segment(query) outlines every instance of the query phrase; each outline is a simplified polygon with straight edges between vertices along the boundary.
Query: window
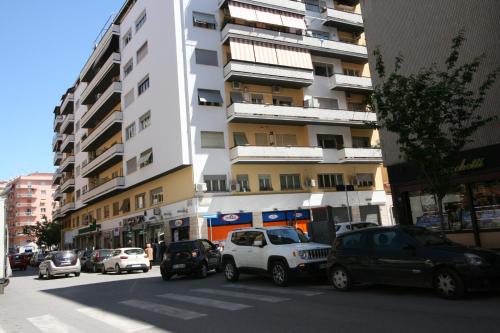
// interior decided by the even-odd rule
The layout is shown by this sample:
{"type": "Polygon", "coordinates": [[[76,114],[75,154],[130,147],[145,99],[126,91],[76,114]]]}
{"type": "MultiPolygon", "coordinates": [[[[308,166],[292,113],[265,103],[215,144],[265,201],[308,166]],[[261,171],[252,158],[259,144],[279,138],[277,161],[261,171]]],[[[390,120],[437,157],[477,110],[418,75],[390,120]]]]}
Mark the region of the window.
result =
{"type": "Polygon", "coordinates": [[[123,44],[124,46],[128,45],[129,41],[130,42],[132,38],[132,32],[130,28],[125,34],[123,38],[122,37],[123,44]]]}
{"type": "Polygon", "coordinates": [[[312,99],[306,101],[307,107],[317,108],[334,110],[339,108],[338,100],[337,99],[329,98],[313,97],[312,99]]]}
{"type": "Polygon", "coordinates": [[[126,128],[126,132],[125,134],[126,140],[128,140],[134,137],[135,135],[135,122],[131,124],[126,128]]]}
{"type": "Polygon", "coordinates": [[[136,63],[138,64],[145,58],[148,53],[148,43],[147,41],[137,50],[136,55],[136,59],[137,57],[136,63]]]}
{"type": "MultiPolygon", "coordinates": [[[[264,104],[264,96],[261,94],[251,94],[251,103],[254,104],[264,104]]],[[[273,100],[274,102],[274,99],[273,100]]]]}
{"type": "Polygon", "coordinates": [[[352,142],[353,148],[370,148],[370,138],[368,137],[353,136],[352,138],[352,142]]]}
{"type": "Polygon", "coordinates": [[[124,72],[124,77],[125,77],[132,72],[133,68],[133,59],[130,59],[124,66],[123,70],[124,72]]]}
{"type": "Polygon", "coordinates": [[[317,138],[318,146],[319,146],[325,149],[343,149],[344,144],[342,135],[317,134],[317,138]]]}
{"type": "Polygon", "coordinates": [[[226,192],[227,190],[227,182],[226,175],[205,175],[204,177],[204,181],[207,185],[207,192],[226,192]]]}
{"type": "Polygon", "coordinates": [[[297,138],[295,134],[276,134],[275,137],[276,143],[275,141],[276,146],[297,146],[297,138]]]}
{"type": "Polygon", "coordinates": [[[148,111],[146,113],[142,115],[139,119],[139,130],[141,131],[150,126],[151,122],[151,113],[152,112],[148,111]]]}
{"type": "Polygon", "coordinates": [[[104,218],[109,218],[110,214],[110,210],[108,205],[106,205],[103,210],[104,212],[104,218]]]}
{"type": "Polygon", "coordinates": [[[153,152],[151,147],[150,149],[149,149],[145,151],[140,154],[139,163],[139,167],[142,168],[148,165],[153,163],[153,152]]]}
{"type": "Polygon", "coordinates": [[[142,80],[138,83],[138,96],[139,96],[145,92],[145,91],[149,89],[150,84],[149,79],[149,75],[142,80]]]}
{"type": "Polygon", "coordinates": [[[341,238],[341,241],[336,243],[337,249],[362,249],[367,247],[366,240],[366,234],[364,233],[355,233],[353,234],[344,236],[341,238]]]}
{"type": "Polygon", "coordinates": [[[223,100],[219,90],[198,89],[198,104],[200,105],[213,106],[220,106],[223,104],[223,100]]]}
{"type": "Polygon", "coordinates": [[[120,208],[119,206],[119,202],[114,202],[112,205],[113,212],[113,216],[119,215],[120,208]]]}
{"type": "Polygon", "coordinates": [[[244,132],[234,132],[233,135],[234,144],[235,146],[239,146],[248,145],[248,141],[244,132]]]}
{"type": "Polygon", "coordinates": [[[131,174],[137,170],[137,159],[138,158],[134,157],[130,159],[126,162],[127,175],[131,174]]]}
{"type": "Polygon", "coordinates": [[[356,175],[356,185],[360,187],[372,187],[374,184],[374,179],[373,174],[365,173],[360,173],[356,175]]]}
{"type": "Polygon", "coordinates": [[[257,146],[268,146],[269,144],[269,138],[267,133],[255,133],[255,141],[257,146]]]}
{"type": "Polygon", "coordinates": [[[225,148],[224,137],[224,133],[222,132],[218,132],[202,131],[201,134],[201,147],[204,148],[225,148]]]}
{"type": "Polygon", "coordinates": [[[297,190],[302,188],[300,178],[300,174],[281,174],[280,177],[281,190],[297,190]]]}
{"type": "Polygon", "coordinates": [[[150,191],[150,197],[151,205],[155,205],[163,202],[164,199],[163,194],[163,188],[161,187],[157,188],[156,188],[150,191]]]}
{"type": "Polygon", "coordinates": [[[317,76],[328,77],[332,76],[334,73],[334,68],[332,64],[318,63],[313,63],[314,70],[314,74],[317,76]]]}
{"type": "Polygon", "coordinates": [[[47,212],[46,211],[46,208],[40,208],[40,212],[43,213],[47,212]]]}
{"type": "Polygon", "coordinates": [[[293,102],[293,101],[292,97],[280,96],[273,96],[273,105],[284,106],[292,106],[293,102]]]}
{"type": "Polygon", "coordinates": [[[320,11],[319,0],[305,0],[306,10],[314,12],[320,13],[320,11]]]}
{"type": "Polygon", "coordinates": [[[126,108],[131,104],[134,102],[134,91],[133,89],[131,90],[125,94],[124,99],[124,107],[126,108]]]}
{"type": "Polygon", "coordinates": [[[271,176],[268,174],[260,174],[258,175],[259,179],[259,190],[262,191],[273,191],[272,186],[271,180],[271,176]]]}
{"type": "Polygon", "coordinates": [[[144,209],[146,205],[145,200],[146,193],[142,193],[140,194],[135,196],[135,208],[136,210],[140,209],[144,209]]]}
{"type": "Polygon", "coordinates": [[[376,252],[392,252],[396,253],[401,251],[407,244],[404,239],[402,235],[399,234],[399,232],[392,230],[387,230],[383,231],[377,231],[373,232],[371,238],[372,238],[373,250],[376,252]]]}
{"type": "Polygon", "coordinates": [[[120,208],[120,210],[124,213],[131,211],[130,210],[130,198],[125,198],[122,202],[122,204],[120,208]]]}
{"type": "Polygon", "coordinates": [[[213,66],[218,66],[218,60],[217,51],[208,50],[200,49],[195,49],[195,52],[196,64],[199,64],[213,66]]]}
{"type": "Polygon", "coordinates": [[[344,185],[343,176],[343,174],[318,174],[318,187],[323,189],[332,188],[336,188],[337,185],[344,185]]]}
{"type": "Polygon", "coordinates": [[[97,208],[96,211],[96,220],[98,221],[102,219],[102,210],[101,208],[97,208]]]}
{"type": "Polygon", "coordinates": [[[312,37],[324,40],[329,40],[330,38],[330,34],[329,32],[314,30],[309,30],[309,33],[311,36],[312,37]]]}
{"type": "Polygon", "coordinates": [[[216,20],[214,15],[203,13],[197,12],[193,12],[193,26],[203,28],[214,30],[215,30],[217,25],[216,20]]]}
{"type": "Polygon", "coordinates": [[[46,195],[46,190],[41,190],[41,195],[46,195]]]}
{"type": "Polygon", "coordinates": [[[352,76],[361,77],[361,73],[360,70],[353,69],[349,68],[343,68],[343,74],[345,75],[352,76]]]}
{"type": "Polygon", "coordinates": [[[136,34],[140,29],[145,23],[147,19],[147,16],[145,11],[143,11],[139,17],[135,22],[135,26],[136,34]]]}
{"type": "Polygon", "coordinates": [[[241,192],[250,192],[249,179],[248,175],[244,174],[245,175],[238,175],[236,176],[236,180],[237,184],[236,191],[241,192]]]}

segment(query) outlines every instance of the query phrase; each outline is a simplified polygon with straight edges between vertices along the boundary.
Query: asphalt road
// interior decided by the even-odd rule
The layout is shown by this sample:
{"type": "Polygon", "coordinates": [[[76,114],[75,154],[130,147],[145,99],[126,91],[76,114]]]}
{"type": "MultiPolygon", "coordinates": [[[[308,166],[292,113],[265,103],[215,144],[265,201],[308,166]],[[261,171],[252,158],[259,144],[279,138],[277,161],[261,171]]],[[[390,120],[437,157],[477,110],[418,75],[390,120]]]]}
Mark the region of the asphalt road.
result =
{"type": "Polygon", "coordinates": [[[83,273],[80,277],[58,278],[51,280],[39,280],[34,269],[23,272],[14,271],[15,276],[4,295],[0,295],[0,333],[29,332],[93,332],[97,333],[112,332],[272,332],[412,332],[425,333],[438,332],[497,332],[500,325],[500,293],[474,293],[464,300],[450,301],[439,299],[431,291],[415,289],[376,286],[362,287],[347,293],[336,292],[325,284],[308,281],[298,282],[287,288],[276,287],[266,278],[243,276],[238,283],[227,283],[222,274],[211,274],[207,279],[177,278],[165,283],[161,278],[157,266],[151,272],[113,275],[83,273]]]}

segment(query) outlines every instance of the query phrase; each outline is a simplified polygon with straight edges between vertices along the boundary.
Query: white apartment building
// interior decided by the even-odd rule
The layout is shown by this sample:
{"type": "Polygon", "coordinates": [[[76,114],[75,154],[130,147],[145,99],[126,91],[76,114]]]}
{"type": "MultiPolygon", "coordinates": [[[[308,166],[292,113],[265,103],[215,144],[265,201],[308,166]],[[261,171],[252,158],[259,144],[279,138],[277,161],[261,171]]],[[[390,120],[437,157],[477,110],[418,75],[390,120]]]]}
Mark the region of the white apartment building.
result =
{"type": "Polygon", "coordinates": [[[55,109],[54,138],[55,164],[59,166],[54,181],[61,186],[56,198],[62,202],[56,216],[64,222],[63,239],[67,247],[112,246],[205,237],[215,241],[224,239],[228,230],[245,225],[260,226],[290,224],[304,228],[311,219],[310,208],[332,206],[336,220],[372,220],[388,225],[390,218],[384,187],[385,175],[376,131],[369,128],[368,123],[376,120],[375,114],[366,109],[366,97],[371,88],[359,1],[229,0],[179,0],[175,1],[131,0],[125,3],[94,49],[75,82],[55,109]]]}

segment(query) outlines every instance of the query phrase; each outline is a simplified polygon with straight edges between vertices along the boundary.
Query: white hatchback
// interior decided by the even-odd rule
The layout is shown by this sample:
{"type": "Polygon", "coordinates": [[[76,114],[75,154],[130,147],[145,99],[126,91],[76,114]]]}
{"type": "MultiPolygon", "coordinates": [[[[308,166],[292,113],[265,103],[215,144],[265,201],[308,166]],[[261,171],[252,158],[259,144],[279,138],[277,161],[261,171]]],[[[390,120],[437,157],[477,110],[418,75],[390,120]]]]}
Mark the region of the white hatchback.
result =
{"type": "Polygon", "coordinates": [[[114,272],[120,274],[124,271],[130,272],[132,271],[141,270],[144,272],[148,272],[149,268],[149,261],[143,249],[139,248],[118,248],[113,251],[110,257],[104,260],[103,264],[102,273],[105,274],[108,272],[114,272]]]}

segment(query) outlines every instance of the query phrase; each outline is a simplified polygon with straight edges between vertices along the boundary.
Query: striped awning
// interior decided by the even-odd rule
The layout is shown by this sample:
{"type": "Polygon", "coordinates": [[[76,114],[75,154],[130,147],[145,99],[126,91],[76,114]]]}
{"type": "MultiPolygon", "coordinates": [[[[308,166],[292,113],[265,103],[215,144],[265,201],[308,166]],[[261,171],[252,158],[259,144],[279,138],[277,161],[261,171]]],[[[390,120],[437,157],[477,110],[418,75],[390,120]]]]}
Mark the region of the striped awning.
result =
{"type": "Polygon", "coordinates": [[[259,7],[255,7],[255,12],[257,17],[257,21],[261,23],[263,23],[282,26],[283,24],[281,17],[280,12],[269,8],[259,7]]]}
{"type": "Polygon", "coordinates": [[[288,46],[280,45],[276,45],[276,53],[279,64],[285,66],[301,68],[311,69],[313,68],[312,63],[311,55],[307,50],[288,46]]]}
{"type": "Polygon", "coordinates": [[[253,47],[252,41],[238,38],[230,38],[230,42],[231,58],[237,60],[255,62],[254,48],[253,47]]]}
{"type": "Polygon", "coordinates": [[[251,5],[234,1],[229,1],[228,6],[231,17],[242,19],[248,21],[257,22],[303,30],[307,30],[304,19],[304,16],[294,13],[284,12],[269,8],[251,5]]]}
{"type": "Polygon", "coordinates": [[[303,16],[297,14],[285,12],[281,12],[281,19],[284,26],[288,27],[302,30],[306,30],[307,29],[304,18],[303,16]]]}
{"type": "Polygon", "coordinates": [[[272,64],[276,65],[278,64],[278,60],[276,54],[275,46],[272,44],[254,41],[254,45],[255,61],[259,63],[272,64]]]}
{"type": "Polygon", "coordinates": [[[257,19],[255,11],[255,7],[250,5],[238,2],[233,1],[229,1],[228,3],[228,7],[230,12],[231,17],[238,18],[245,20],[252,21],[257,21],[257,19]]]}

